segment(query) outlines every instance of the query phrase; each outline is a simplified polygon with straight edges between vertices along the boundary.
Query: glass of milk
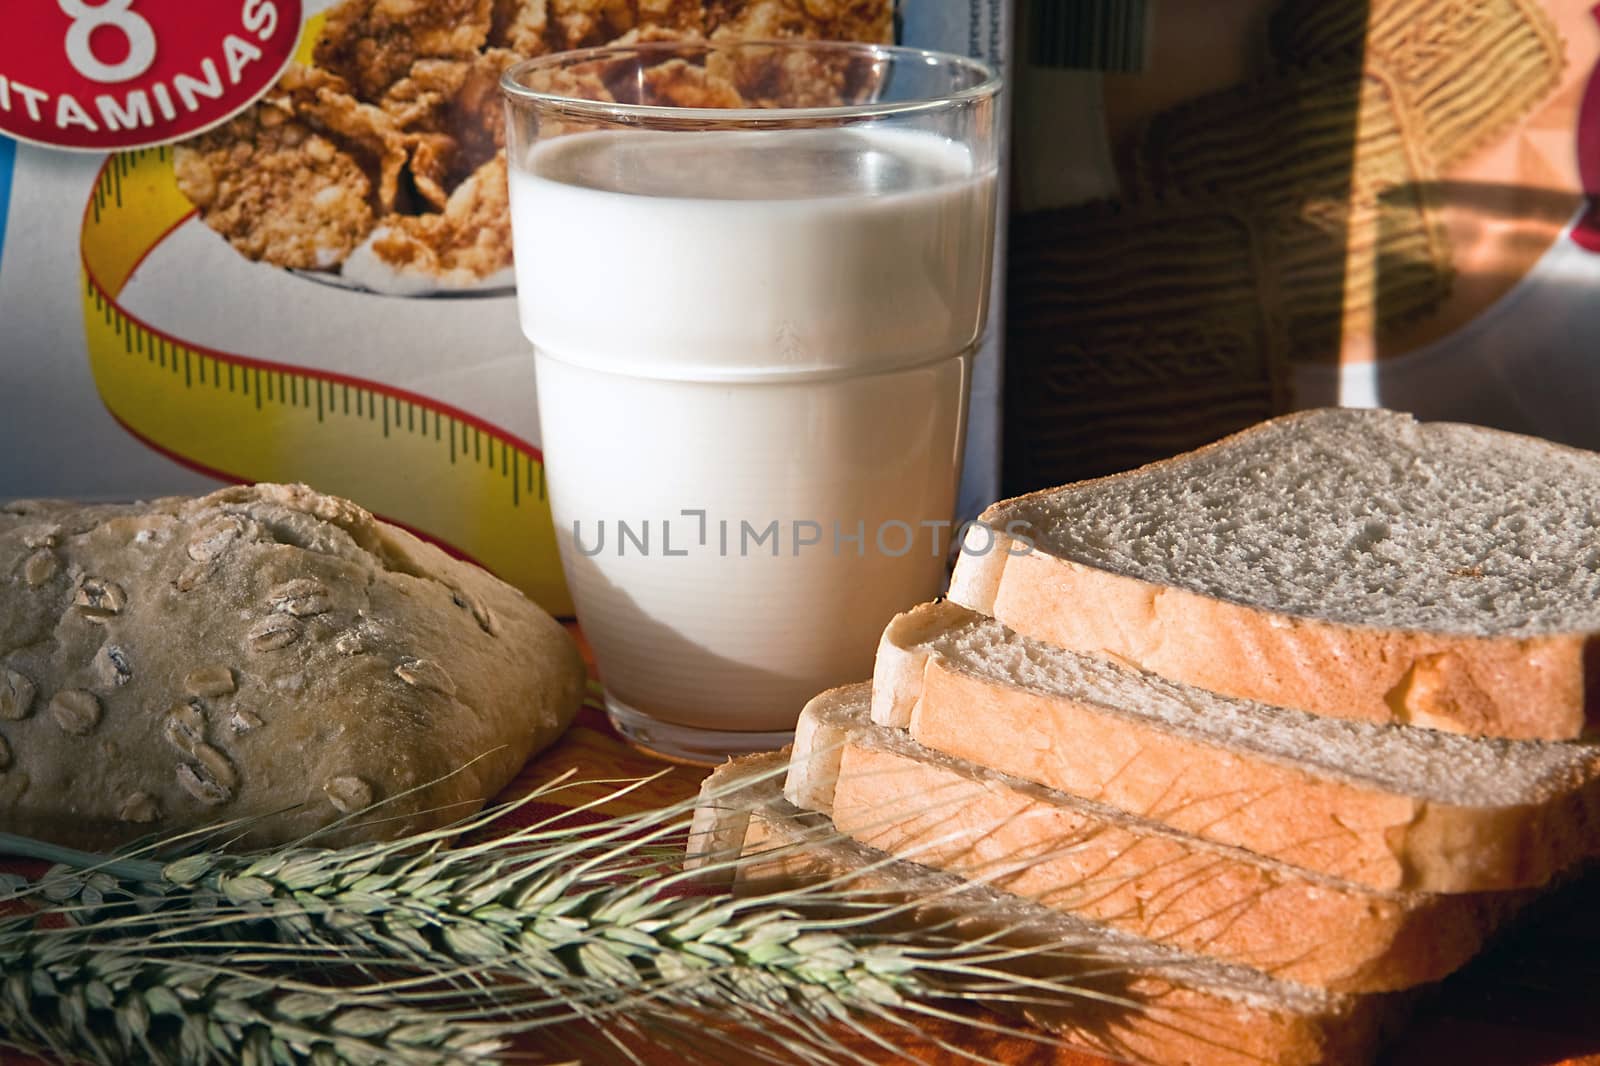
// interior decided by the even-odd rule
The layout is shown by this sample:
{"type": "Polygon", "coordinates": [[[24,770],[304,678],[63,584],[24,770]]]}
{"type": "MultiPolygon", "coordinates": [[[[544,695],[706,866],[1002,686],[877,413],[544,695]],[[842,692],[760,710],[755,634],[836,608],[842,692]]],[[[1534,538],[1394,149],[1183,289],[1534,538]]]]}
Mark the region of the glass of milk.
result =
{"type": "Polygon", "coordinates": [[[670,758],[705,763],[787,742],[804,702],[824,688],[870,677],[881,630],[895,613],[938,594],[951,538],[972,357],[985,325],[995,226],[999,79],[978,61],[904,48],[799,40],[778,43],[660,42],[560,53],[525,62],[506,72],[511,201],[521,326],[534,347],[541,441],[563,564],[582,628],[593,646],[611,721],[632,742],[670,758]]]}

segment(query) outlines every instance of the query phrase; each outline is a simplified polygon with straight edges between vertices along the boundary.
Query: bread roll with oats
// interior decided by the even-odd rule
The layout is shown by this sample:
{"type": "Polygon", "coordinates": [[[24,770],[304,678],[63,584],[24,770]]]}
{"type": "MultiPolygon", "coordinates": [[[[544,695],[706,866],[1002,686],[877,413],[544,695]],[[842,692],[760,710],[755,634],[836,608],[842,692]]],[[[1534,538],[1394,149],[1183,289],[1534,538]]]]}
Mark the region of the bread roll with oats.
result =
{"type": "Polygon", "coordinates": [[[506,584],[339,499],[300,486],[262,485],[140,504],[87,506],[58,501],[23,501],[0,508],[0,829],[93,849],[237,819],[246,819],[241,843],[262,846],[292,841],[375,803],[383,807],[317,839],[328,844],[395,836],[451,823],[479,807],[568,726],[581,700],[585,671],[572,640],[551,617],[506,584]]]}

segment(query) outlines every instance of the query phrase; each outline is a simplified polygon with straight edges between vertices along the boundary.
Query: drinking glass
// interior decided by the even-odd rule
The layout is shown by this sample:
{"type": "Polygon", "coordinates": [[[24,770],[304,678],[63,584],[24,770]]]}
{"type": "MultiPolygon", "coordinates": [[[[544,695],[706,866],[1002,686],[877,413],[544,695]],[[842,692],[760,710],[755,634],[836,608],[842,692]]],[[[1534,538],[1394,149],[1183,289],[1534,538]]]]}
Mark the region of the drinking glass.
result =
{"type": "Polygon", "coordinates": [[[869,677],[881,629],[894,614],[938,593],[950,539],[973,354],[985,324],[995,223],[998,77],[976,60],[899,47],[797,40],[778,42],[652,42],[554,54],[518,64],[503,77],[520,324],[534,348],[541,444],[564,571],[600,673],[608,715],[625,738],[666,757],[702,763],[785,743],[805,702],[824,688],[869,677]]]}

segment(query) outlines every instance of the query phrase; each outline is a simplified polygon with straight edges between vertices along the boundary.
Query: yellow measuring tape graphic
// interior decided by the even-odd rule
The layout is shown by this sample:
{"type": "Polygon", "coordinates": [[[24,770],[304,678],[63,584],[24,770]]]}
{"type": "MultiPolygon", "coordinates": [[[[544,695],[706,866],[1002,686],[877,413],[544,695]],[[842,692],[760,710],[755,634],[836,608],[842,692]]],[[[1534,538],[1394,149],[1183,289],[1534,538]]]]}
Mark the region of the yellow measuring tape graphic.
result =
{"type": "Polygon", "coordinates": [[[88,358],[97,387],[112,416],[146,444],[190,467],[229,481],[303,481],[330,493],[342,495],[485,566],[556,614],[571,614],[571,604],[562,581],[540,454],[532,445],[459,410],[418,395],[329,371],[292,366],[193,345],[139,319],[117,302],[124,286],[143,258],[194,211],[175,183],[170,149],[160,148],[110,156],[87,205],[82,230],[83,289],[88,358]]]}

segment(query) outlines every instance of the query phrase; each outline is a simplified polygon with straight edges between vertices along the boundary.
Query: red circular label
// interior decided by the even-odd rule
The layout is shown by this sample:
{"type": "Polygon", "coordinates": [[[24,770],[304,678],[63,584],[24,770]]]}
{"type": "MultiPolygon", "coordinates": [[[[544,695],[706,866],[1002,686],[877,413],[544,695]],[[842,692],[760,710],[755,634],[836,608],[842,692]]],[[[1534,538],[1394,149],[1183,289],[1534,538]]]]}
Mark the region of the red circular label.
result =
{"type": "Polygon", "coordinates": [[[181,139],[223,121],[248,105],[272,85],[294,54],[301,28],[302,0],[31,0],[6,10],[7,32],[0,36],[0,132],[43,145],[86,150],[107,150],[140,147],[181,139]]]}

